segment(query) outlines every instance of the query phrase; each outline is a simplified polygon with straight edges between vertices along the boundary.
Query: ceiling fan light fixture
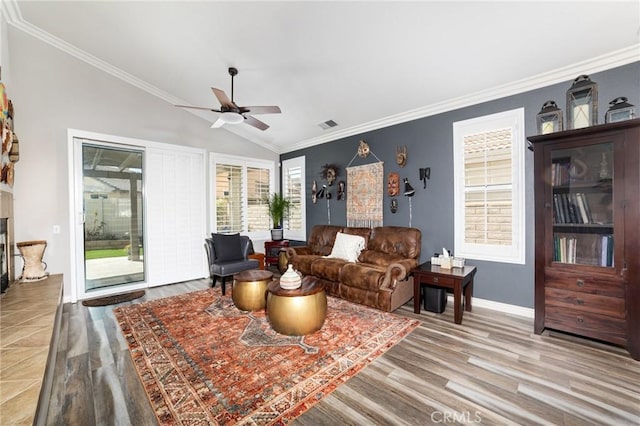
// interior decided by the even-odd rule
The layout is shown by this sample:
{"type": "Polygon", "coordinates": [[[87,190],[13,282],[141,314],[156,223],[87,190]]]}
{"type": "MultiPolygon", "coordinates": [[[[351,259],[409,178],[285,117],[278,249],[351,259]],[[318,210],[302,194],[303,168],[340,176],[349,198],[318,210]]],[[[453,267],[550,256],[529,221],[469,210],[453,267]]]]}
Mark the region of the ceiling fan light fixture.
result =
{"type": "Polygon", "coordinates": [[[240,114],[235,112],[223,112],[220,117],[220,121],[221,120],[226,124],[239,124],[243,122],[244,121],[244,117],[240,114]]]}

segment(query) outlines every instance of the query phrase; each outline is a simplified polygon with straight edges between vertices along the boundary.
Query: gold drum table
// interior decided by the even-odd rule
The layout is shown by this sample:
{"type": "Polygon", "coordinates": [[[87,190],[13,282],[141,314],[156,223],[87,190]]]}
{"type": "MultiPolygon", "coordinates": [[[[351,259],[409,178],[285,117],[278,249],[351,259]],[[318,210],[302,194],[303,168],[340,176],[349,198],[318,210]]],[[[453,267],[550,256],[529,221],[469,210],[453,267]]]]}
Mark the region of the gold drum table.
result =
{"type": "Polygon", "coordinates": [[[327,299],[323,283],[313,276],[304,276],[300,288],[291,290],[282,289],[279,284],[279,280],[275,280],[269,284],[267,296],[267,316],[272,327],[278,333],[291,336],[299,336],[311,334],[321,329],[326,318],[327,308],[327,299]]]}
{"type": "Polygon", "coordinates": [[[237,308],[244,311],[255,311],[264,309],[266,305],[266,297],[267,287],[273,278],[273,273],[265,270],[248,270],[233,275],[234,280],[232,290],[232,301],[237,308]]]}

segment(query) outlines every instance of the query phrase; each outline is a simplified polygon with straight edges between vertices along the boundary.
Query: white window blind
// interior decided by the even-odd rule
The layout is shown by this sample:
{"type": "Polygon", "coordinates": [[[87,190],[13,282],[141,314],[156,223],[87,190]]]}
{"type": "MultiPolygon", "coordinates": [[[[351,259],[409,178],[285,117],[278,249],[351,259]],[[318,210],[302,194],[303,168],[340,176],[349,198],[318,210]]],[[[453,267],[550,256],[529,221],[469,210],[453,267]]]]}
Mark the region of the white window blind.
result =
{"type": "Polygon", "coordinates": [[[511,220],[512,210],[512,169],[511,156],[512,128],[508,128],[466,136],[464,140],[465,214],[465,242],[475,244],[512,245],[512,224],[511,220]]]}
{"type": "Polygon", "coordinates": [[[266,199],[274,190],[274,163],[270,161],[215,154],[211,154],[210,160],[211,170],[215,170],[212,185],[212,203],[216,203],[213,210],[212,227],[214,232],[232,233],[236,232],[246,234],[253,238],[267,238],[270,228],[270,221],[266,199]]]}
{"type": "Polygon", "coordinates": [[[287,239],[300,240],[306,240],[306,194],[304,185],[305,179],[305,157],[303,156],[283,161],[282,169],[283,195],[290,200],[291,204],[288,217],[284,220],[284,234],[287,239]]]}
{"type": "Polygon", "coordinates": [[[454,123],[455,237],[455,255],[476,259],[524,264],[524,109],[518,109],[501,113],[454,123]]]}
{"type": "Polygon", "coordinates": [[[216,194],[215,198],[216,218],[216,226],[217,232],[241,232],[243,229],[242,223],[243,211],[242,207],[243,203],[242,184],[242,167],[226,164],[216,164],[216,194]]]}
{"type": "Polygon", "coordinates": [[[249,232],[265,231],[270,229],[268,204],[266,201],[270,195],[270,170],[263,168],[247,167],[247,206],[248,204],[247,224],[249,232]]]}

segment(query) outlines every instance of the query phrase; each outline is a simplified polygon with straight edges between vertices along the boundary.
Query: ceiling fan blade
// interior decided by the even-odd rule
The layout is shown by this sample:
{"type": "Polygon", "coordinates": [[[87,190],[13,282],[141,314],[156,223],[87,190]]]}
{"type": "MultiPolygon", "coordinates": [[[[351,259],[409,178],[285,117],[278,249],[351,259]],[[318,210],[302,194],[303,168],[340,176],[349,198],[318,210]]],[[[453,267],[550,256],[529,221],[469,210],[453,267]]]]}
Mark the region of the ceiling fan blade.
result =
{"type": "Polygon", "coordinates": [[[211,126],[211,128],[218,128],[222,127],[225,123],[222,118],[220,118],[214,122],[211,126]]]}
{"type": "Polygon", "coordinates": [[[242,113],[249,113],[249,111],[252,115],[259,114],[268,114],[281,113],[281,110],[279,106],[242,106],[244,107],[239,107],[242,113]]]}
{"type": "Polygon", "coordinates": [[[224,91],[213,87],[211,88],[214,94],[219,101],[221,105],[221,106],[234,110],[237,108],[233,102],[229,98],[224,91]]]}
{"type": "Polygon", "coordinates": [[[270,127],[267,124],[251,116],[245,116],[245,118],[244,123],[248,124],[261,130],[266,130],[270,127]]]}
{"type": "Polygon", "coordinates": [[[223,111],[210,107],[200,107],[196,106],[180,105],[175,105],[173,106],[184,108],[198,109],[221,113],[223,111]]]}

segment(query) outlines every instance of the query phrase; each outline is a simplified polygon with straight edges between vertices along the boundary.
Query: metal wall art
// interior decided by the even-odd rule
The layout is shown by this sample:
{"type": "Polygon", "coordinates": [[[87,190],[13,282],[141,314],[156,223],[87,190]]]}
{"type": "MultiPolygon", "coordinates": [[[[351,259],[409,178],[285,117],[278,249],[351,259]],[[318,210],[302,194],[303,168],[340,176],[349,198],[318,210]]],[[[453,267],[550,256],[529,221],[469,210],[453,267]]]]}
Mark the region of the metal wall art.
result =
{"type": "Polygon", "coordinates": [[[399,192],[399,174],[394,172],[392,172],[388,174],[387,188],[387,192],[389,196],[397,196],[399,192]]]}
{"type": "Polygon", "coordinates": [[[407,149],[406,144],[405,146],[399,147],[396,148],[396,162],[400,167],[404,167],[406,165],[407,159],[407,149]]]}
{"type": "Polygon", "coordinates": [[[360,140],[357,152],[357,155],[362,158],[366,158],[368,156],[370,152],[370,148],[368,144],[363,140],[360,140]]]}

